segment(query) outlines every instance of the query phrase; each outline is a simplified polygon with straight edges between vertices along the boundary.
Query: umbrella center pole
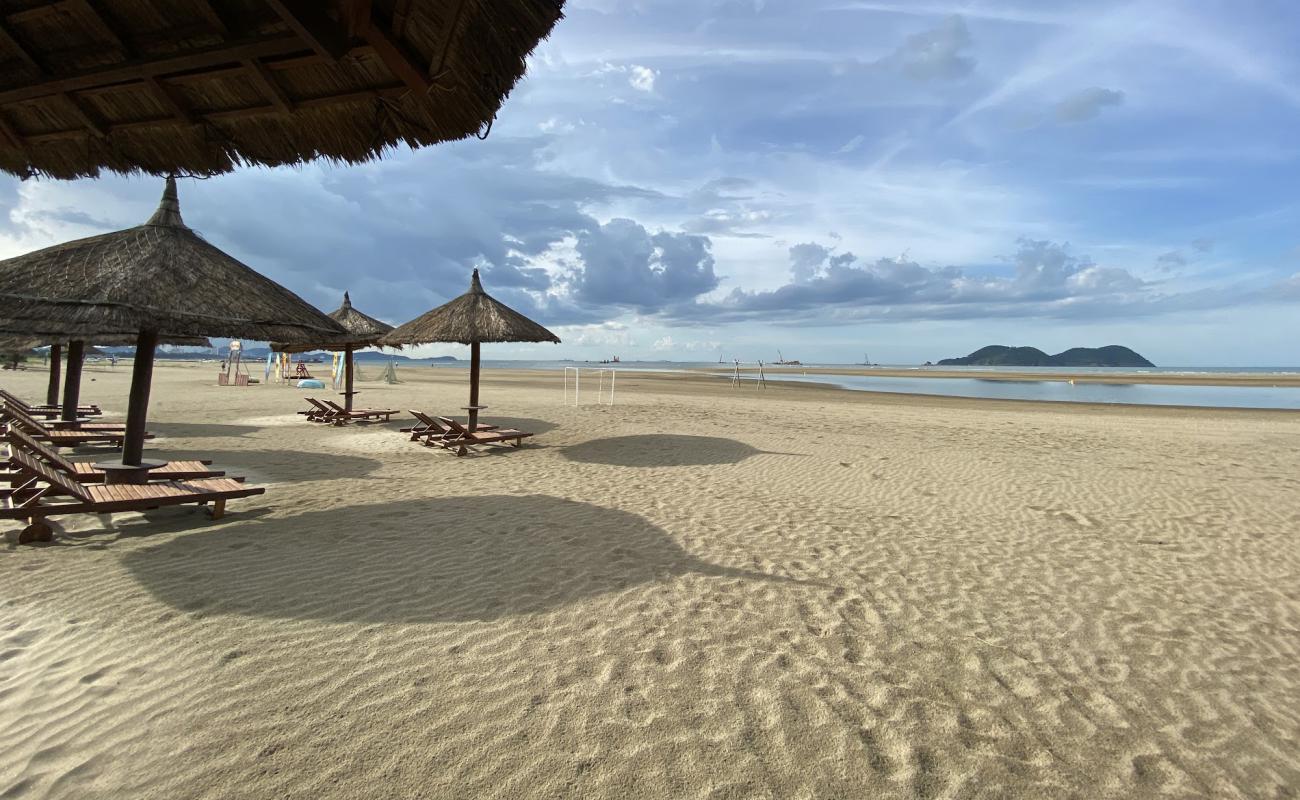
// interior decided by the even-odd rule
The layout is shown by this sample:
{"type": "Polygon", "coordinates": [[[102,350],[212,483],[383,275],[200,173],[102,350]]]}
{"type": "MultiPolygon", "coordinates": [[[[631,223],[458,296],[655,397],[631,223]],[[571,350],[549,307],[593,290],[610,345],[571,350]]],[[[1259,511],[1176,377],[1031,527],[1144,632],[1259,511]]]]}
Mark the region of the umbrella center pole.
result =
{"type": "Polygon", "coordinates": [[[49,359],[49,375],[46,404],[51,407],[58,406],[61,374],[61,359],[62,347],[61,343],[55,343],[50,346],[49,359]]]}
{"type": "Polygon", "coordinates": [[[468,428],[471,432],[476,431],[478,419],[480,368],[480,343],[474,341],[471,345],[470,389],[468,416],[468,428]]]}
{"type": "Polygon", "coordinates": [[[354,368],[353,349],[348,346],[345,351],[345,409],[350,413],[353,409],[354,383],[354,368]]]}
{"type": "Polygon", "coordinates": [[[63,403],[60,416],[62,421],[69,422],[75,422],[78,418],[79,395],[84,354],[84,341],[71,341],[68,348],[66,370],[66,377],[64,381],[64,388],[63,403]]]}
{"type": "Polygon", "coordinates": [[[123,466],[144,468],[142,459],[144,438],[155,353],[159,336],[157,330],[143,330],[139,333],[133,362],[132,375],[122,459],[123,466]]]}

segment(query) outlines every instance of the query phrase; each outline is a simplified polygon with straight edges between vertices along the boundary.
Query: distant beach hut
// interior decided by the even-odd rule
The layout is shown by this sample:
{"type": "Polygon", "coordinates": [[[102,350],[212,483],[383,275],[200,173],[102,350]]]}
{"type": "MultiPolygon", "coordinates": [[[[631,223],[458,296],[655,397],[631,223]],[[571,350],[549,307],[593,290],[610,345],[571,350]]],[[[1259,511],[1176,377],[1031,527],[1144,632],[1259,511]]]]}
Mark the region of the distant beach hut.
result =
{"type": "Polygon", "coordinates": [[[345,387],[345,410],[353,411],[354,382],[355,368],[353,354],[355,349],[376,345],[381,337],[393,330],[392,326],[363,313],[352,306],[349,293],[345,290],[342,305],[328,315],[348,332],[345,336],[305,343],[272,342],[271,347],[274,351],[291,353],[321,350],[344,353],[345,387]]]}
{"type": "Polygon", "coordinates": [[[346,335],[342,327],[293,293],[210,244],[183,223],[174,178],[168,176],[159,207],[145,224],[125,230],[81,239],[0,261],[0,334],[26,335],[45,340],[87,341],[110,336],[134,336],[136,346],[122,460],[109,474],[113,481],[132,482],[144,480],[150,467],[141,460],[154,357],[161,332],[178,336],[216,336],[297,342],[346,335]]]}
{"type": "Polygon", "coordinates": [[[527,342],[560,342],[559,338],[544,327],[488,295],[482,287],[478,270],[474,268],[469,289],[466,293],[398,327],[381,339],[383,345],[415,345],[433,343],[462,343],[471,347],[470,388],[468,411],[470,431],[476,430],[479,410],[485,407],[479,405],[480,347],[481,343],[527,342]]]}

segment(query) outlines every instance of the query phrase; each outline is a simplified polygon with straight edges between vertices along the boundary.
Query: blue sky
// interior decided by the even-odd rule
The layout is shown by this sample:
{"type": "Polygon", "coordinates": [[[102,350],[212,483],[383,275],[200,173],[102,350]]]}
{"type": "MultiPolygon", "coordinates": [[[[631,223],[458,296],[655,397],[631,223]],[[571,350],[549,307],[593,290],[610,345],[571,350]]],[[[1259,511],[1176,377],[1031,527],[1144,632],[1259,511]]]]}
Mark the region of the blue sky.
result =
{"type": "MultiPolygon", "coordinates": [[[[809,361],[912,363],[959,355],[989,343],[1037,346],[1051,352],[1077,345],[1127,344],[1162,365],[1300,365],[1300,76],[1300,10],[1290,2],[837,2],[569,0],[565,18],[532,57],[528,75],[508,99],[488,139],[393,154],[371,165],[247,171],[180,185],[186,221],[209,239],[328,311],[350,289],[356,307],[397,324],[464,291],[470,266],[480,266],[488,291],[557,330],[564,345],[494,346],[493,357],[773,359],[777,351],[809,361]]],[[[0,257],[143,221],[157,201],[157,179],[22,182],[0,177],[0,257]]],[[[461,354],[462,348],[430,346],[424,354],[461,354]]]]}

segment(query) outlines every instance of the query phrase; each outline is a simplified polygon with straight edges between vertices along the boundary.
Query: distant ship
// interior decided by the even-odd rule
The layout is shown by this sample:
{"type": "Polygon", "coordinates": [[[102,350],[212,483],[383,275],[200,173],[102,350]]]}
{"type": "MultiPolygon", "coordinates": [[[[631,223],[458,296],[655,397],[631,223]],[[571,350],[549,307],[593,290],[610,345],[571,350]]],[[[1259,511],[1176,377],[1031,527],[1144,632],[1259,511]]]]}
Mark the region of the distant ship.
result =
{"type": "Polygon", "coordinates": [[[780,350],[778,350],[778,360],[774,363],[777,365],[785,365],[787,366],[802,365],[802,362],[798,360],[785,360],[780,350]]]}
{"type": "Polygon", "coordinates": [[[617,363],[621,363],[619,358],[616,354],[612,359],[608,359],[599,361],[598,363],[605,364],[617,363]]]}

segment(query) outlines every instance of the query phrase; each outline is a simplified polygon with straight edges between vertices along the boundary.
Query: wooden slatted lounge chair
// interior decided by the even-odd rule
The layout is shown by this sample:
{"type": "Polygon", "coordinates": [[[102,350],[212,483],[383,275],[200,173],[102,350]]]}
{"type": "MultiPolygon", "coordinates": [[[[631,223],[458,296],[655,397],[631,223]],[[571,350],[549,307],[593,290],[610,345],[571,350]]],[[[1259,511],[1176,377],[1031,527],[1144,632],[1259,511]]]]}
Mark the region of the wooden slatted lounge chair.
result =
{"type": "MultiPolygon", "coordinates": [[[[405,433],[411,433],[410,441],[415,441],[428,436],[444,436],[453,432],[450,428],[443,424],[439,419],[421,411],[412,409],[408,411],[417,421],[416,425],[399,429],[405,433]]],[[[499,426],[487,424],[479,424],[477,429],[481,431],[497,430],[499,426]]]]}
{"type": "Polygon", "coordinates": [[[31,524],[19,541],[37,540],[25,535],[30,532],[47,541],[49,532],[42,520],[49,516],[77,513],[107,513],[147,510],[166,505],[213,503],[212,516],[217,519],[223,514],[225,500],[264,493],[264,487],[245,487],[242,478],[217,478],[189,481],[162,481],[144,484],[85,484],[75,481],[25,452],[17,451],[10,456],[20,469],[31,475],[23,484],[0,492],[0,519],[27,519],[31,524]]]}
{"type": "MultiPolygon", "coordinates": [[[[11,406],[6,405],[0,408],[0,422],[10,427],[16,427],[28,433],[32,438],[58,446],[75,446],[86,443],[107,443],[121,448],[125,434],[123,430],[102,430],[80,429],[57,430],[49,427],[11,406]]],[[[153,434],[145,433],[145,439],[154,439],[153,434]]]]}
{"type": "MultiPolygon", "coordinates": [[[[92,463],[68,460],[53,449],[37,441],[19,429],[11,427],[6,434],[10,450],[17,449],[25,452],[75,480],[85,483],[100,483],[105,481],[105,472],[97,469],[92,463]]],[[[169,480],[214,478],[225,476],[225,471],[210,469],[211,460],[182,460],[167,462],[164,466],[150,471],[150,478],[169,480]]],[[[8,467],[8,471],[0,471],[0,480],[12,484],[21,479],[24,474],[8,459],[0,459],[8,467]]]]}
{"type": "Polygon", "coordinates": [[[164,506],[188,504],[212,504],[211,515],[214,520],[223,517],[226,500],[262,494],[265,487],[249,487],[237,479],[225,477],[190,481],[164,481],[141,484],[85,484],[75,481],[19,449],[10,456],[20,468],[34,476],[13,489],[0,490],[0,519],[28,520],[28,526],[19,534],[19,542],[50,541],[52,532],[45,520],[48,516],[87,513],[97,514],[148,510],[164,506]]]}
{"type": "MultiPolygon", "coordinates": [[[[17,407],[29,415],[35,417],[53,418],[59,416],[62,411],[61,406],[44,404],[31,405],[4,389],[0,389],[0,402],[17,407]]],[[[80,417],[101,416],[103,412],[97,405],[92,404],[88,405],[79,405],[76,414],[80,417]]]]}
{"type": "MultiPolygon", "coordinates": [[[[48,419],[40,420],[21,409],[17,409],[18,413],[23,414],[50,430],[68,430],[72,429],[96,432],[124,432],[126,423],[116,422],[88,422],[82,419],[74,420],[48,419]]],[[[12,405],[5,403],[0,403],[0,419],[2,419],[6,411],[14,409],[12,405]]]]}
{"type": "Polygon", "coordinates": [[[400,411],[389,409],[354,409],[350,412],[330,399],[323,401],[335,414],[336,424],[345,424],[349,421],[356,420],[365,421],[369,420],[378,421],[382,416],[382,421],[387,422],[391,420],[391,416],[400,411]]]}
{"type": "Polygon", "coordinates": [[[298,412],[306,415],[309,421],[318,422],[333,422],[335,414],[330,408],[315,398],[310,397],[306,397],[307,402],[314,407],[308,411],[298,412]]]}
{"type": "Polygon", "coordinates": [[[515,447],[522,447],[522,439],[533,436],[533,434],[512,429],[479,430],[471,431],[453,419],[439,416],[438,420],[449,429],[450,433],[442,437],[429,436],[423,441],[426,446],[439,446],[449,449],[456,449],[458,457],[467,455],[469,446],[488,444],[506,444],[513,440],[515,447]]]}

